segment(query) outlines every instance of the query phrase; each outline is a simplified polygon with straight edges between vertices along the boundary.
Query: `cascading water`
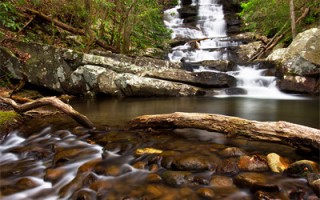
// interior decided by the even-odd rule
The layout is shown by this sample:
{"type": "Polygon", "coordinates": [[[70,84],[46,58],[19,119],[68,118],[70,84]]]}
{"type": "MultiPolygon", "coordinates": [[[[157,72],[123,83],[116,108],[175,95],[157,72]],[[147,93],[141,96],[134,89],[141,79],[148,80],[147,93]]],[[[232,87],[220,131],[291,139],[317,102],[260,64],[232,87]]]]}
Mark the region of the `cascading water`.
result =
{"type": "MultiPolygon", "coordinates": [[[[196,4],[194,0],[191,5],[183,5],[183,2],[179,1],[179,5],[174,8],[165,11],[165,25],[173,31],[172,38],[177,40],[188,41],[183,45],[177,46],[173,48],[171,53],[168,54],[169,60],[173,62],[180,62],[195,63],[201,66],[193,70],[198,72],[205,71],[213,71],[201,65],[201,61],[224,60],[229,60],[230,56],[229,47],[239,46],[241,43],[233,40],[227,36],[227,26],[224,17],[223,7],[218,0],[198,0],[196,4]],[[193,7],[197,7],[197,15],[194,21],[196,25],[190,25],[190,16],[186,19],[180,18],[180,14],[185,10],[193,7]]],[[[259,69],[255,66],[250,66],[236,65],[237,71],[227,72],[230,75],[234,76],[237,80],[237,88],[241,88],[244,92],[240,95],[231,95],[233,96],[260,98],[294,99],[299,97],[285,94],[279,91],[276,86],[276,77],[272,76],[264,76],[264,69],[259,69]]],[[[230,95],[221,91],[221,95],[216,95],[219,97],[228,97],[230,95]]],[[[225,73],[223,72],[215,71],[217,73],[225,73]]]]}

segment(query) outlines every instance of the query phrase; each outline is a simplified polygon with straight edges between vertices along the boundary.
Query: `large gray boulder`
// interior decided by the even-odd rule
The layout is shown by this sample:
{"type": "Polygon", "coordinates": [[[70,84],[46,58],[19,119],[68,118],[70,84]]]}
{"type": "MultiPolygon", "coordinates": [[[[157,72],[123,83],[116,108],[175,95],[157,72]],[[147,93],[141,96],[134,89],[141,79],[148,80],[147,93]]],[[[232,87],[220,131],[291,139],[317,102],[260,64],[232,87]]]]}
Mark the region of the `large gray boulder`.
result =
{"type": "Polygon", "coordinates": [[[295,38],[288,48],[277,49],[271,54],[266,59],[276,61],[279,63],[280,80],[278,83],[280,89],[286,91],[299,92],[304,93],[319,94],[319,90],[320,58],[320,28],[312,28],[301,33],[295,38]]]}
{"type": "Polygon", "coordinates": [[[189,72],[182,69],[180,63],[172,63],[168,61],[142,57],[129,57],[124,55],[101,52],[96,52],[92,54],[81,53],[66,49],[57,48],[47,45],[31,44],[22,42],[12,41],[11,42],[15,49],[28,55],[29,59],[22,60],[8,49],[3,47],[0,48],[0,70],[14,78],[19,79],[26,77],[30,83],[40,86],[62,93],[74,94],[79,95],[88,93],[93,94],[101,93],[112,96],[184,96],[205,95],[204,90],[208,88],[232,87],[235,83],[234,78],[224,73],[201,73],[189,72]]]}

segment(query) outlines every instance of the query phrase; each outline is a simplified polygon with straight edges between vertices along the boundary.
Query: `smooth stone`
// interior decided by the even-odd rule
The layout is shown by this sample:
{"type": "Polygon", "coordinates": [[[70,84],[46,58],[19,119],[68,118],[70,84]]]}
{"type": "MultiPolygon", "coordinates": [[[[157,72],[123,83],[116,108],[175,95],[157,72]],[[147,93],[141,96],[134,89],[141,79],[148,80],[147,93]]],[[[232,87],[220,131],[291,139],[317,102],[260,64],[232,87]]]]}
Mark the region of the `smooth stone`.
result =
{"type": "Polygon", "coordinates": [[[251,171],[255,172],[262,171],[268,171],[269,169],[265,156],[257,155],[253,155],[252,157],[248,156],[241,156],[239,162],[238,166],[241,171],[251,171]]]}
{"type": "Polygon", "coordinates": [[[214,198],[215,194],[213,190],[209,188],[201,188],[196,191],[196,192],[200,197],[205,198],[214,198]]]}
{"type": "Polygon", "coordinates": [[[147,163],[143,161],[139,161],[135,163],[132,165],[132,166],[137,169],[145,169],[148,163],[147,163]]]}
{"type": "Polygon", "coordinates": [[[149,182],[153,183],[160,182],[162,179],[163,178],[159,175],[155,173],[151,173],[147,175],[146,180],[149,182]]]}
{"type": "Polygon", "coordinates": [[[290,176],[295,177],[306,177],[308,173],[319,173],[319,166],[316,162],[307,160],[299,160],[301,161],[297,161],[289,165],[289,167],[284,172],[290,176]]]}
{"type": "Polygon", "coordinates": [[[46,173],[44,177],[44,180],[47,181],[54,183],[61,179],[63,175],[64,175],[68,172],[65,169],[61,168],[56,168],[52,169],[48,169],[47,168],[46,173]]]}
{"type": "Polygon", "coordinates": [[[210,182],[210,186],[217,188],[229,187],[233,187],[234,186],[232,178],[225,176],[218,175],[214,175],[213,177],[212,175],[210,182]]]}
{"type": "Polygon", "coordinates": [[[272,180],[270,180],[268,176],[260,173],[252,172],[243,172],[234,177],[234,182],[237,186],[242,187],[248,187],[252,190],[255,191],[260,190],[269,191],[276,192],[274,191],[279,191],[279,186],[272,180]]]}
{"type": "Polygon", "coordinates": [[[83,189],[82,189],[76,192],[72,195],[72,200],[95,200],[97,199],[97,195],[96,192],[90,189],[85,188],[83,189]]]}
{"type": "Polygon", "coordinates": [[[281,173],[286,169],[287,169],[289,165],[289,161],[287,159],[283,158],[277,154],[275,153],[269,153],[267,156],[267,161],[268,165],[271,170],[272,171],[277,173],[281,173]]]}
{"type": "Polygon", "coordinates": [[[234,147],[229,147],[224,149],[218,153],[221,157],[229,157],[242,156],[247,154],[242,150],[240,148],[234,147]]]}
{"type": "Polygon", "coordinates": [[[188,176],[192,174],[190,172],[182,171],[165,171],[162,175],[163,180],[168,184],[172,186],[181,186],[189,183],[189,181],[187,179],[188,176]]]}
{"type": "Polygon", "coordinates": [[[222,163],[218,166],[217,171],[218,173],[225,174],[229,174],[231,175],[236,174],[240,171],[238,166],[239,160],[239,158],[237,157],[232,157],[222,160],[222,163]]]}
{"type": "Polygon", "coordinates": [[[278,200],[287,199],[287,198],[280,194],[281,193],[275,192],[269,192],[261,191],[257,191],[254,195],[255,199],[258,200],[278,200]]]}

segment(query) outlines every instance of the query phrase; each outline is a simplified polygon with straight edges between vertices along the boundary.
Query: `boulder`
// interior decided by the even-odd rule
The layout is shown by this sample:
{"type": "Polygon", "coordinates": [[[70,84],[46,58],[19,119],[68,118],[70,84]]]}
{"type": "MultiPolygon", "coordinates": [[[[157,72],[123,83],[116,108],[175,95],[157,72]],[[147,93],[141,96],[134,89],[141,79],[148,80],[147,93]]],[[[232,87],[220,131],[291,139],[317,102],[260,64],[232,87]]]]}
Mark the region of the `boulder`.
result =
{"type": "Polygon", "coordinates": [[[315,94],[319,94],[320,90],[319,88],[320,82],[319,83],[320,67],[320,61],[319,57],[320,53],[320,28],[313,28],[298,34],[288,48],[277,49],[268,56],[266,60],[271,60],[279,62],[280,68],[279,66],[280,79],[279,86],[281,90],[286,91],[294,92],[315,94]]]}
{"type": "Polygon", "coordinates": [[[72,50],[57,48],[47,45],[42,45],[34,43],[27,43],[15,41],[10,41],[13,47],[28,56],[24,60],[8,49],[4,47],[0,48],[0,63],[1,71],[9,74],[16,79],[21,79],[25,76],[30,83],[35,85],[42,86],[60,93],[66,93],[78,95],[85,94],[98,94],[100,93],[112,96],[144,96],[184,96],[205,95],[204,88],[214,88],[229,87],[235,85],[235,78],[224,73],[204,72],[190,72],[183,70],[181,64],[152,58],[142,57],[129,57],[124,55],[105,52],[94,51],[93,54],[80,53],[72,50]]]}
{"type": "Polygon", "coordinates": [[[234,77],[224,73],[210,72],[188,72],[184,70],[174,69],[175,70],[154,71],[146,72],[145,76],[151,77],[168,80],[176,82],[181,82],[192,85],[200,87],[208,88],[212,87],[216,88],[227,87],[235,86],[236,84],[236,80],[234,77]]]}
{"type": "Polygon", "coordinates": [[[196,87],[181,83],[166,81],[153,78],[142,77],[132,74],[126,73],[118,76],[115,82],[116,85],[124,96],[129,97],[138,97],[161,96],[189,96],[202,95],[205,93],[201,89],[196,87]]]}
{"type": "Polygon", "coordinates": [[[281,79],[277,81],[277,86],[278,86],[280,90],[288,92],[305,93],[315,94],[319,94],[320,90],[320,87],[319,80],[316,79],[311,77],[301,76],[285,75],[281,79]]]}

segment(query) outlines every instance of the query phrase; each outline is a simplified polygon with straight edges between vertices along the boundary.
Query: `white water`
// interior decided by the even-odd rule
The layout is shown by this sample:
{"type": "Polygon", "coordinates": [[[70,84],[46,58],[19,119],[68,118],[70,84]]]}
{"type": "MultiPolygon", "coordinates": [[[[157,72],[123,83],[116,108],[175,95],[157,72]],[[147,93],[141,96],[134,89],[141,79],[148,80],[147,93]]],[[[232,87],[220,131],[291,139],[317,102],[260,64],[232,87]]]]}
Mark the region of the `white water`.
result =
{"type": "Polygon", "coordinates": [[[180,62],[183,57],[186,62],[200,62],[206,60],[225,60],[229,58],[225,48],[227,47],[240,45],[239,43],[234,41],[229,41],[226,32],[226,23],[224,19],[223,6],[217,3],[217,0],[198,0],[198,4],[194,0],[191,5],[198,6],[198,18],[196,27],[191,28],[184,24],[183,19],[180,18],[178,9],[181,9],[181,2],[175,7],[164,12],[164,22],[167,27],[173,31],[172,36],[173,39],[185,39],[189,40],[196,39],[203,39],[196,43],[197,49],[193,49],[189,43],[175,47],[172,52],[168,55],[170,61],[175,62],[180,62]]]}
{"type": "MultiPolygon", "coordinates": [[[[199,63],[206,60],[228,60],[229,56],[228,47],[241,45],[240,43],[232,40],[226,35],[226,24],[224,17],[223,6],[217,3],[217,0],[198,0],[197,4],[193,1],[192,5],[198,5],[198,18],[196,28],[193,29],[185,26],[183,19],[179,18],[179,14],[178,9],[182,8],[180,0],[179,5],[169,10],[165,11],[165,22],[168,28],[169,28],[173,31],[172,38],[182,38],[191,40],[205,38],[201,40],[193,41],[193,44],[187,42],[183,45],[177,46],[173,48],[171,53],[168,54],[169,60],[173,62],[181,62],[183,60],[189,63],[199,63]]],[[[256,98],[283,99],[296,99],[301,97],[290,95],[283,93],[276,87],[276,77],[272,76],[263,76],[265,69],[257,69],[257,66],[248,67],[238,65],[238,71],[228,72],[228,74],[234,76],[237,80],[237,88],[243,88],[248,94],[238,95],[231,95],[236,96],[256,98]]],[[[218,97],[227,97],[229,96],[222,91],[218,97]]],[[[211,71],[200,66],[200,69],[193,71],[211,71]]]]}
{"type": "Polygon", "coordinates": [[[68,131],[64,131],[64,137],[58,137],[52,133],[50,128],[46,128],[41,133],[33,135],[27,139],[22,138],[16,133],[11,133],[0,146],[0,168],[6,165],[15,165],[15,162],[19,160],[30,161],[34,159],[28,158],[25,153],[19,154],[11,153],[11,149],[22,147],[40,145],[37,143],[54,143],[58,147],[81,147],[85,151],[93,152],[84,156],[79,155],[77,159],[73,162],[63,166],[54,169],[60,169],[67,172],[62,179],[53,184],[44,180],[45,170],[48,166],[48,163],[41,161],[34,161],[28,170],[22,173],[27,175],[25,176],[20,176],[15,180],[11,180],[1,179],[1,184],[4,185],[17,181],[22,178],[28,178],[34,181],[38,185],[36,187],[6,196],[1,198],[3,200],[15,200],[38,199],[54,200],[59,199],[68,199],[71,193],[63,198],[58,195],[59,190],[68,183],[73,180],[79,167],[86,162],[93,159],[101,157],[102,147],[95,145],[88,144],[77,139],[75,135],[73,135],[68,131]],[[41,198],[36,196],[41,192],[41,198]],[[31,172],[38,172],[38,176],[36,174],[31,172]],[[47,189],[48,191],[43,194],[47,189]]]}
{"type": "MultiPolygon", "coordinates": [[[[266,69],[258,69],[257,65],[250,66],[246,66],[238,65],[236,71],[230,71],[225,73],[233,76],[237,79],[237,83],[236,87],[244,89],[248,93],[246,94],[232,95],[230,96],[245,97],[255,98],[268,99],[305,99],[305,98],[284,93],[279,90],[276,85],[276,76],[264,76],[266,69]]],[[[199,67],[201,68],[193,70],[196,72],[202,72],[206,71],[220,73],[224,73],[216,70],[211,70],[205,67],[201,66],[199,67]]],[[[222,91],[222,92],[214,97],[231,97],[223,91],[222,91]]]]}

